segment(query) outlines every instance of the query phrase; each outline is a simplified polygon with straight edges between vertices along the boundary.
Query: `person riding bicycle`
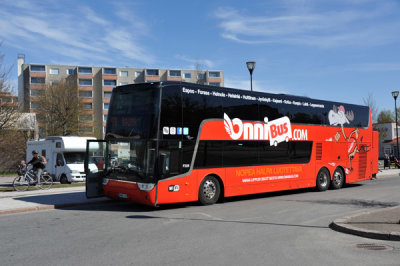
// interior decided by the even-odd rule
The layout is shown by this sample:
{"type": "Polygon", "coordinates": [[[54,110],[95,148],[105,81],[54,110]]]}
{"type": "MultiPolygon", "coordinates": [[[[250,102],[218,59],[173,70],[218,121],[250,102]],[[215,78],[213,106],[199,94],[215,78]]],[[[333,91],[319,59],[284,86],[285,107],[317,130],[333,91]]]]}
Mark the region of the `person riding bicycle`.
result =
{"type": "Polygon", "coordinates": [[[32,154],[33,158],[28,162],[28,166],[31,165],[33,166],[33,170],[37,172],[36,177],[37,175],[37,184],[40,185],[40,177],[47,162],[45,157],[43,156],[39,156],[37,151],[33,149],[32,154]]]}

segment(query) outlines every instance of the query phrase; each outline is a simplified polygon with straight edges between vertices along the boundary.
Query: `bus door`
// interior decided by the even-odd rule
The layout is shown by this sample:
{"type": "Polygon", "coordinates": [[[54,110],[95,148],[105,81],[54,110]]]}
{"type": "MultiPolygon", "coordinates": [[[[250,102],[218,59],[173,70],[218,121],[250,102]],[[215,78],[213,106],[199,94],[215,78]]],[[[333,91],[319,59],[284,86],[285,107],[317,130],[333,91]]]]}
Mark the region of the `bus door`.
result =
{"type": "Polygon", "coordinates": [[[102,186],[105,175],[106,166],[105,161],[106,163],[107,142],[104,140],[88,140],[87,142],[85,162],[86,184],[86,197],[91,198],[104,196],[103,186],[102,186]]]}

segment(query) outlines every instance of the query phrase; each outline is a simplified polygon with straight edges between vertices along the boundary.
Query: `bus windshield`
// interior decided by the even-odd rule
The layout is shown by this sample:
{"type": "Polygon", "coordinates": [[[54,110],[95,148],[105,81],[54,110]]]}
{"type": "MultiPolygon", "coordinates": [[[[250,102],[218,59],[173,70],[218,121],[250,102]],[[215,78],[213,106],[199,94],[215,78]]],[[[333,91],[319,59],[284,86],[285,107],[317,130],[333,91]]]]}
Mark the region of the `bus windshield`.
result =
{"type": "Polygon", "coordinates": [[[122,87],[114,91],[112,98],[108,116],[106,133],[107,137],[113,137],[118,138],[125,137],[129,137],[137,139],[142,139],[157,138],[157,121],[159,110],[159,87],[139,86],[134,87],[122,87]]]}
{"type": "Polygon", "coordinates": [[[132,181],[142,181],[145,179],[153,179],[154,177],[155,152],[156,142],[147,140],[133,140],[112,140],[108,142],[109,159],[107,170],[108,173],[107,178],[114,179],[132,181]]]}

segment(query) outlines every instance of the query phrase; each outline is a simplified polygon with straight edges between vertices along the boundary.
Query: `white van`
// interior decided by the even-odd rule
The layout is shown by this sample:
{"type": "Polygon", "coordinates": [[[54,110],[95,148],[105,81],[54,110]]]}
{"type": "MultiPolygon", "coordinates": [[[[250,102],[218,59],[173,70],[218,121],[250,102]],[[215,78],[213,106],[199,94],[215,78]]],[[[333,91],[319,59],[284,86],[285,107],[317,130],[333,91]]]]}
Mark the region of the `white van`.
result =
{"type": "MultiPolygon", "coordinates": [[[[26,158],[27,163],[32,159],[32,151],[35,150],[41,155],[45,157],[47,161],[45,169],[53,178],[56,181],[60,181],[60,183],[68,183],[81,181],[85,181],[84,161],[86,152],[86,144],[87,140],[94,140],[97,138],[91,137],[63,136],[61,137],[56,136],[34,141],[27,141],[26,158]]],[[[97,171],[97,167],[94,163],[90,163],[89,168],[93,171],[97,171]]]]}

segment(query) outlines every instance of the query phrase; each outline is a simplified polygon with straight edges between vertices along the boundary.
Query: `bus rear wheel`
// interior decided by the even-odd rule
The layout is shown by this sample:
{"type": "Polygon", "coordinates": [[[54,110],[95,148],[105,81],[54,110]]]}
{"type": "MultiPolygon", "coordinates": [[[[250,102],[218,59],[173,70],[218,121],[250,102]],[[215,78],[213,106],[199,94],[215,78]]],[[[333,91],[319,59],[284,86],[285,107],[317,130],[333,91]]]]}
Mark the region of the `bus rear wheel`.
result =
{"type": "Polygon", "coordinates": [[[220,184],[216,177],[212,176],[206,176],[203,180],[200,185],[199,192],[199,200],[201,204],[206,205],[210,205],[215,203],[218,201],[220,194],[221,191],[220,184]]]}
{"type": "Polygon", "coordinates": [[[326,168],[322,168],[318,173],[316,183],[317,189],[320,191],[325,191],[329,188],[330,182],[330,176],[329,172],[326,168]]]}
{"type": "Polygon", "coordinates": [[[332,176],[332,180],[331,184],[333,189],[339,189],[343,187],[345,178],[344,173],[342,169],[338,167],[339,168],[336,168],[332,176]]]}

